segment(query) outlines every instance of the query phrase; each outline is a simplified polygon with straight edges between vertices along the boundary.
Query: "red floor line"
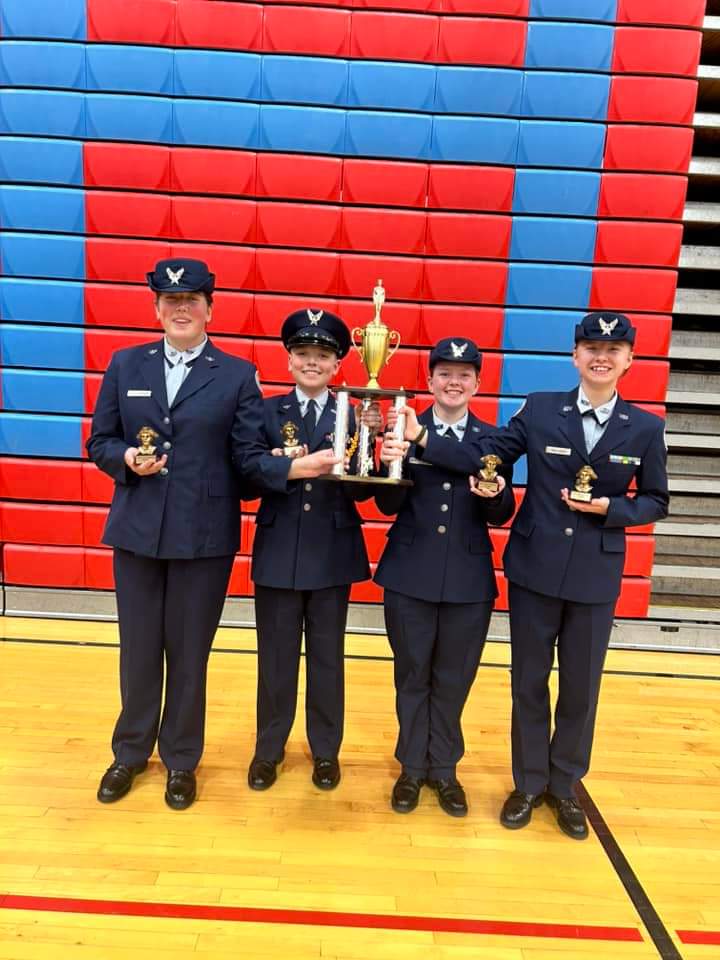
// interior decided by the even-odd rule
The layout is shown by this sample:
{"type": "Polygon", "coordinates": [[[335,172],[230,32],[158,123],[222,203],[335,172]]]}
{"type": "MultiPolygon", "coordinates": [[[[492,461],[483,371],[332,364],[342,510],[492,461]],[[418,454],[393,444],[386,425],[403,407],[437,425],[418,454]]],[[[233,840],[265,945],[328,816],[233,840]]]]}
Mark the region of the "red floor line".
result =
{"type": "Polygon", "coordinates": [[[720,931],[704,930],[677,930],[676,933],[682,943],[689,945],[720,945],[720,931]]]}
{"type": "Polygon", "coordinates": [[[447,918],[260,908],[123,901],[14,895],[8,893],[0,901],[0,909],[6,909],[110,915],[263,923],[462,933],[522,937],[643,942],[639,928],[624,927],[447,918]]]}

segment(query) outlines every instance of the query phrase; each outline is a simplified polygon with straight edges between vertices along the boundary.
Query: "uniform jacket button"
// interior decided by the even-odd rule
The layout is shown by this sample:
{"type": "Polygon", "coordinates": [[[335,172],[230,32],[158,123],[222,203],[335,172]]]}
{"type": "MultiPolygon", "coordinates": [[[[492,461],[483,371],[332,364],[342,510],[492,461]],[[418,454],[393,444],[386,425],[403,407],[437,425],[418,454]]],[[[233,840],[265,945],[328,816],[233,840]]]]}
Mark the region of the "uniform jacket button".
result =
{"type": "Polygon", "coordinates": [[[306,502],[303,506],[304,511],[306,511],[306,512],[311,510],[311,504],[307,503],[306,502]]]}
{"type": "Polygon", "coordinates": [[[569,537],[573,535],[573,529],[568,527],[564,531],[565,535],[569,537]]]}
{"type": "Polygon", "coordinates": [[[170,418],[167,416],[166,415],[163,419],[163,423],[166,424],[170,424],[170,418]]]}
{"type": "Polygon", "coordinates": [[[304,486],[304,489],[309,492],[310,491],[312,490],[312,483],[308,482],[306,482],[304,486]]]}
{"type": "Polygon", "coordinates": [[[166,467],[163,467],[159,472],[162,477],[167,476],[169,471],[166,467]]]}
{"type": "Polygon", "coordinates": [[[451,488],[451,483],[446,481],[442,485],[442,489],[446,491],[450,490],[451,488]]]}
{"type": "Polygon", "coordinates": [[[443,534],[447,533],[446,532],[446,526],[442,525],[439,525],[437,529],[438,533],[443,534]]]}
{"type": "Polygon", "coordinates": [[[167,441],[166,440],[163,444],[163,449],[168,450],[169,450],[173,447],[172,446],[171,442],[167,441]]]}
{"type": "Polygon", "coordinates": [[[440,508],[442,512],[447,512],[449,508],[448,504],[442,504],[440,508]]]}

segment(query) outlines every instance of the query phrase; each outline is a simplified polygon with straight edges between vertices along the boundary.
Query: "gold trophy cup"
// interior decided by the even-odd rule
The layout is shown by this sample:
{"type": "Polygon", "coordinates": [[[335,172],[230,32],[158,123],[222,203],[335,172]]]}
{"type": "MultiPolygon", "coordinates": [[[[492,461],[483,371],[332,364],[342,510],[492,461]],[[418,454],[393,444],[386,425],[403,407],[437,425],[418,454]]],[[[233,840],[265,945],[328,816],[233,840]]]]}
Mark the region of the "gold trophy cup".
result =
{"type": "Polygon", "coordinates": [[[148,462],[155,462],[158,458],[156,454],[156,446],[153,445],[153,441],[160,435],[148,426],[142,426],[136,436],[140,444],[138,452],[135,457],[135,464],[138,466],[148,462]]]}
{"type": "Polygon", "coordinates": [[[497,494],[499,490],[499,484],[497,480],[497,466],[502,465],[502,460],[497,456],[493,454],[482,456],[481,461],[483,466],[479,471],[477,477],[477,485],[481,489],[497,494]]]}
{"type": "Polygon", "coordinates": [[[592,496],[591,481],[599,479],[593,468],[588,465],[584,465],[577,472],[574,489],[569,493],[569,499],[575,501],[588,503],[592,501],[592,496]]]}
{"type": "Polygon", "coordinates": [[[366,388],[379,389],[378,374],[389,361],[400,345],[400,334],[396,331],[391,331],[381,319],[381,312],[385,299],[385,290],[381,279],[378,279],[377,284],[373,290],[373,301],[375,308],[374,318],[364,328],[356,327],[351,332],[353,347],[358,353],[369,377],[366,388]],[[355,342],[358,337],[360,342],[355,342]]]}

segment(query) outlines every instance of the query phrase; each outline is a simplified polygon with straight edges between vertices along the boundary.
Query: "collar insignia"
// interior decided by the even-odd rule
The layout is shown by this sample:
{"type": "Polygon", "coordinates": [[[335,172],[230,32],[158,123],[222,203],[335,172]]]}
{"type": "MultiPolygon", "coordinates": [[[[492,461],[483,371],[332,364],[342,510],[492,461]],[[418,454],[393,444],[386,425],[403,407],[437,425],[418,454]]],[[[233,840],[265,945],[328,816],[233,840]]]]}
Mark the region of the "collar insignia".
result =
{"type": "Polygon", "coordinates": [[[307,309],[307,314],[309,319],[312,326],[318,326],[319,322],[323,315],[324,311],[322,310],[314,313],[311,309],[307,309]]]}
{"type": "Polygon", "coordinates": [[[630,417],[626,414],[621,413],[619,414],[618,415],[619,419],[626,420],[630,419],[628,418],[630,417]]]}
{"type": "Polygon", "coordinates": [[[458,360],[462,358],[468,346],[467,342],[460,345],[457,344],[453,341],[451,341],[450,345],[454,359],[458,360]]]}
{"type": "Polygon", "coordinates": [[[153,355],[157,353],[158,352],[156,348],[155,348],[148,350],[149,355],[153,355]]]}
{"type": "Polygon", "coordinates": [[[605,321],[601,318],[599,318],[599,324],[601,328],[602,334],[606,336],[611,336],[611,335],[618,323],[618,318],[609,323],[605,321]]]}
{"type": "Polygon", "coordinates": [[[179,285],[181,279],[186,269],[183,267],[176,271],[173,271],[171,268],[167,267],[166,270],[167,275],[170,281],[171,285],[179,285]]]}
{"type": "Polygon", "coordinates": [[[206,356],[205,359],[209,362],[214,362],[214,360],[215,358],[211,356],[206,356]]]}
{"type": "Polygon", "coordinates": [[[471,428],[473,432],[480,432],[480,428],[476,426],[474,426],[471,428]]]}
{"type": "Polygon", "coordinates": [[[562,412],[569,412],[572,410],[572,406],[563,406],[562,410],[564,411],[562,412]]]}

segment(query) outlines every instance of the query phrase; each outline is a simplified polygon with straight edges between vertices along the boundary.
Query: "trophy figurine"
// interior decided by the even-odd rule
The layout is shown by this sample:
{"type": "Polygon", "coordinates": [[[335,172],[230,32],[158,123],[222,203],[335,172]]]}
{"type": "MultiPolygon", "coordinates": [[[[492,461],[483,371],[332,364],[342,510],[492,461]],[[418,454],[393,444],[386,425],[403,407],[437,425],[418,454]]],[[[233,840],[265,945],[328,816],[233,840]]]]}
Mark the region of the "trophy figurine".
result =
{"type": "Polygon", "coordinates": [[[497,467],[502,464],[502,460],[497,456],[493,454],[482,456],[481,461],[483,466],[479,471],[477,477],[477,485],[481,489],[497,494],[499,490],[499,484],[497,478],[497,467]]]}
{"type": "Polygon", "coordinates": [[[145,463],[157,461],[156,448],[152,443],[160,435],[148,426],[142,426],[136,436],[140,444],[138,451],[135,457],[135,464],[139,466],[145,463]]]}
{"type": "Polygon", "coordinates": [[[291,458],[301,456],[305,454],[305,447],[300,441],[298,433],[298,426],[289,420],[281,428],[281,433],[283,441],[283,454],[291,458]]]}
{"type": "Polygon", "coordinates": [[[569,499],[575,501],[588,503],[592,501],[592,496],[591,481],[599,479],[593,468],[588,465],[584,465],[577,472],[574,489],[569,493],[569,499]]]}

